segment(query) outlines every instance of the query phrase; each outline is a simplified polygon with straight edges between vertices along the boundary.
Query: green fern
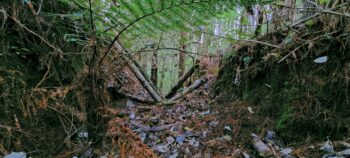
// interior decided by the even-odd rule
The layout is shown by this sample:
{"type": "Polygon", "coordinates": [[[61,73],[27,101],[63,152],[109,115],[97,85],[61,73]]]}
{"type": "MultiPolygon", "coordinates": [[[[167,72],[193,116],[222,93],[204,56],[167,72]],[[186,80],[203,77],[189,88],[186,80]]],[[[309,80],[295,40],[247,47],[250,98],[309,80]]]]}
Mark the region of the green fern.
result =
{"type": "Polygon", "coordinates": [[[120,0],[119,11],[114,19],[117,19],[118,26],[115,26],[119,32],[115,40],[119,39],[122,35],[126,40],[131,36],[141,34],[145,34],[149,35],[156,34],[165,30],[186,31],[190,30],[192,26],[204,25],[209,19],[217,16],[221,13],[233,10],[235,6],[239,5],[242,6],[248,6],[256,4],[264,4],[272,2],[274,0],[120,0]]]}

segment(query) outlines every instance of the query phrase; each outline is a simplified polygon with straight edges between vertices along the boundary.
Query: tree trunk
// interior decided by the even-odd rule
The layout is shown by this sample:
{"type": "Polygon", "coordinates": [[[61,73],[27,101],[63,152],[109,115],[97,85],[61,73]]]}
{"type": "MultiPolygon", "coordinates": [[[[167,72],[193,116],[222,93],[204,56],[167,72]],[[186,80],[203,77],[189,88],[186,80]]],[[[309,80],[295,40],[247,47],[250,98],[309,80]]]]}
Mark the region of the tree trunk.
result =
{"type": "Polygon", "coordinates": [[[261,32],[262,26],[264,19],[264,14],[261,10],[260,6],[258,6],[257,9],[257,15],[258,13],[257,18],[258,16],[257,21],[256,28],[254,33],[255,37],[259,36],[261,32]]]}
{"type": "Polygon", "coordinates": [[[151,81],[153,82],[154,86],[155,89],[157,87],[158,79],[158,58],[156,49],[153,53],[152,59],[152,63],[151,76],[151,81]]]}
{"type": "Polygon", "coordinates": [[[179,68],[179,72],[178,77],[180,77],[184,74],[185,70],[185,55],[184,51],[186,50],[185,40],[186,36],[186,33],[185,32],[181,32],[180,43],[180,49],[183,50],[179,52],[179,62],[178,60],[179,68]]]}
{"type": "MultiPolygon", "coordinates": [[[[139,63],[134,60],[130,59],[137,67],[138,69],[149,83],[154,90],[157,90],[156,86],[153,84],[152,80],[149,79],[148,75],[144,72],[142,68],[139,64],[137,64],[139,63]]],[[[160,94],[156,91],[156,92],[158,95],[160,94]]]]}
{"type": "Polygon", "coordinates": [[[121,56],[121,57],[128,65],[131,70],[140,83],[146,90],[152,98],[153,99],[157,102],[162,102],[162,98],[159,94],[157,90],[153,87],[151,83],[147,78],[147,77],[144,72],[140,69],[140,67],[137,62],[133,61],[128,55],[126,51],[123,47],[119,42],[115,42],[114,44],[114,48],[116,52],[120,52],[121,56]]]}

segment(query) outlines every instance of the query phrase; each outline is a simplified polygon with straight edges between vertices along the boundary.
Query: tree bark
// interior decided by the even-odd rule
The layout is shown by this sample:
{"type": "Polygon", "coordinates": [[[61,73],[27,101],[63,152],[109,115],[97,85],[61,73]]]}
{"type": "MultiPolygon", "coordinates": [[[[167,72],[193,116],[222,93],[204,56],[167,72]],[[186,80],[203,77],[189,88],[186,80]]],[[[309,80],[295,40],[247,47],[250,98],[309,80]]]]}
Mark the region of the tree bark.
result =
{"type": "Polygon", "coordinates": [[[179,66],[179,72],[178,77],[182,76],[184,74],[185,70],[185,55],[184,51],[186,50],[185,39],[186,34],[185,32],[181,32],[180,43],[180,49],[183,50],[179,52],[179,62],[178,60],[179,66]]]}
{"type": "Polygon", "coordinates": [[[151,77],[151,80],[155,89],[157,87],[158,79],[158,60],[157,51],[155,51],[157,50],[153,51],[152,62],[151,77]]]}
{"type": "Polygon", "coordinates": [[[178,100],[182,98],[186,95],[197,89],[209,80],[206,79],[199,79],[195,81],[194,84],[193,84],[189,87],[185,89],[180,93],[179,93],[170,99],[168,100],[171,102],[178,100]]]}
{"type": "Polygon", "coordinates": [[[149,81],[147,80],[145,76],[135,62],[128,57],[124,52],[122,56],[122,57],[128,64],[128,65],[137,78],[141,84],[147,91],[153,99],[157,102],[161,102],[162,100],[161,96],[158,94],[157,90],[153,88],[149,81]]]}
{"type": "Polygon", "coordinates": [[[175,95],[178,90],[182,87],[184,83],[188,78],[192,76],[192,75],[195,71],[196,70],[200,67],[198,66],[200,65],[196,64],[190,68],[179,80],[177,83],[169,92],[165,97],[165,98],[169,99],[175,95]]]}
{"type": "Polygon", "coordinates": [[[295,2],[296,4],[295,0],[285,0],[285,5],[288,7],[285,7],[285,11],[284,11],[287,21],[291,22],[292,23],[294,21],[295,9],[294,10],[295,6],[295,2]]]}
{"type": "Polygon", "coordinates": [[[143,71],[141,66],[135,61],[131,59],[130,59],[137,67],[138,69],[142,74],[146,80],[147,80],[154,90],[156,90],[156,93],[160,96],[158,92],[156,87],[152,81],[153,80],[150,80],[147,74],[143,71]]]}
{"type": "Polygon", "coordinates": [[[256,28],[254,33],[255,37],[259,36],[261,32],[262,26],[264,19],[264,14],[261,10],[260,6],[258,6],[257,9],[257,15],[258,13],[257,17],[258,16],[256,28]]]}

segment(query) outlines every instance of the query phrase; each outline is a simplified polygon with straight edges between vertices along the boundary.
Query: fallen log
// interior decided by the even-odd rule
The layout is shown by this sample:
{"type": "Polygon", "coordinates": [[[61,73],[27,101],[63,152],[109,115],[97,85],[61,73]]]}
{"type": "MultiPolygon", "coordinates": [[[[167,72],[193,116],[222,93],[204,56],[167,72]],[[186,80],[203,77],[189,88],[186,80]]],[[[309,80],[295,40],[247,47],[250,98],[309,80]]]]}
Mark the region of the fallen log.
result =
{"type": "Polygon", "coordinates": [[[194,82],[190,87],[186,88],[180,93],[176,94],[175,96],[168,100],[171,102],[178,100],[182,98],[189,93],[190,93],[195,90],[199,88],[201,86],[209,80],[205,78],[203,79],[199,79],[194,82]]]}
{"type": "Polygon", "coordinates": [[[162,102],[162,98],[157,91],[151,84],[148,80],[147,78],[137,65],[137,62],[133,61],[129,56],[129,55],[124,47],[118,42],[114,42],[113,46],[114,48],[117,52],[121,52],[121,57],[128,65],[131,70],[142,86],[142,87],[146,89],[146,90],[155,102],[162,102]]]}
{"type": "Polygon", "coordinates": [[[150,83],[142,73],[135,63],[135,62],[130,59],[126,54],[123,54],[122,57],[128,64],[128,65],[138,80],[141,84],[146,90],[150,95],[156,102],[162,102],[162,98],[161,97],[156,90],[157,89],[154,89],[150,83]]]}
{"type": "Polygon", "coordinates": [[[155,85],[152,80],[150,80],[146,73],[142,70],[141,66],[135,61],[132,59],[130,60],[137,66],[139,70],[142,74],[152,87],[159,96],[161,95],[159,94],[155,85]]]}
{"type": "Polygon", "coordinates": [[[173,97],[176,93],[183,85],[184,83],[195,71],[196,70],[200,67],[199,66],[197,63],[191,67],[179,80],[176,84],[169,92],[165,97],[167,99],[169,99],[173,97]]]}
{"type": "Polygon", "coordinates": [[[157,102],[151,99],[143,98],[138,97],[127,93],[122,90],[120,86],[108,86],[108,91],[113,97],[117,99],[117,98],[124,97],[136,102],[140,103],[153,104],[157,103],[157,102]]]}

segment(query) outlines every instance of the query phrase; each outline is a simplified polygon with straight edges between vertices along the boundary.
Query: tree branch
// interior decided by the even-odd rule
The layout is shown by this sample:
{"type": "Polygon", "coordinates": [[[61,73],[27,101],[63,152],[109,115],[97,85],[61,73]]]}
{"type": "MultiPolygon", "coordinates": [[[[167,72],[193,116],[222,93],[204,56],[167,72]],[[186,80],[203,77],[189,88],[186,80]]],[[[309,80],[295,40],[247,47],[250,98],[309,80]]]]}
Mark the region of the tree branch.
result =
{"type": "Polygon", "coordinates": [[[179,93],[170,99],[168,100],[171,102],[178,100],[182,98],[186,95],[190,93],[198,88],[208,81],[209,80],[205,78],[203,79],[199,79],[194,82],[191,86],[185,89],[180,93],[179,93]]]}
{"type": "Polygon", "coordinates": [[[199,66],[196,62],[195,65],[194,65],[181,77],[177,83],[169,92],[165,97],[165,98],[169,99],[175,95],[179,88],[180,89],[183,85],[183,84],[195,71],[196,70],[200,67],[199,66]]]}
{"type": "Polygon", "coordinates": [[[217,35],[211,34],[213,33],[204,32],[203,33],[214,36],[220,38],[232,40],[245,42],[249,42],[261,44],[276,48],[280,48],[280,46],[275,45],[260,41],[256,40],[252,40],[240,39],[236,39],[223,36],[217,35]]]}

